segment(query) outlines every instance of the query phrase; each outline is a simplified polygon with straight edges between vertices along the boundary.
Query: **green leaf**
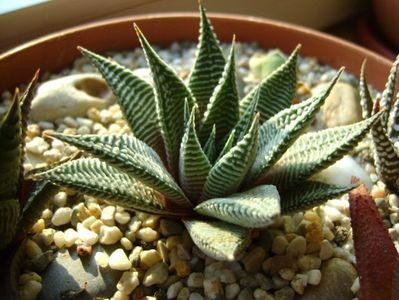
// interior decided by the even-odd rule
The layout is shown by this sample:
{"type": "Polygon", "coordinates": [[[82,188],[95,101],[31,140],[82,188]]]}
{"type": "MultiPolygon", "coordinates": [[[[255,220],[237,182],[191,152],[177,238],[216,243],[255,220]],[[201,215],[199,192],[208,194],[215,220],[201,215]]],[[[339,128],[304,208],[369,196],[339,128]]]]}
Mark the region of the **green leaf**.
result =
{"type": "Polygon", "coordinates": [[[364,60],[361,67],[360,79],[359,83],[360,103],[362,110],[362,115],[363,119],[369,118],[372,114],[373,102],[368,88],[368,84],[366,78],[365,70],[367,61],[365,60],[364,60]]]}
{"type": "Polygon", "coordinates": [[[388,127],[388,136],[390,140],[393,144],[396,144],[399,140],[399,92],[396,96],[396,100],[394,104],[393,103],[393,108],[391,109],[390,118],[391,123],[388,127]]]}
{"type": "Polygon", "coordinates": [[[195,62],[190,76],[188,85],[195,98],[199,108],[200,116],[202,116],[205,110],[215,88],[218,84],[220,78],[221,78],[224,68],[226,62],[211,24],[202,5],[200,5],[201,16],[200,33],[198,48],[195,62]]]}
{"type": "Polygon", "coordinates": [[[234,194],[228,197],[222,198],[216,198],[205,201],[195,207],[195,211],[203,215],[215,218],[244,227],[251,228],[261,228],[272,224],[275,218],[280,215],[280,198],[277,189],[271,185],[261,185],[245,192],[234,194]]]}
{"type": "Polygon", "coordinates": [[[256,152],[258,145],[259,115],[258,113],[255,117],[250,129],[240,142],[239,142],[214,165],[209,173],[202,193],[201,200],[222,197],[229,195],[235,192],[240,188],[241,184],[245,177],[255,158],[256,152]]]}
{"type": "Polygon", "coordinates": [[[19,218],[20,207],[17,199],[2,199],[0,202],[0,234],[1,238],[0,243],[0,250],[5,248],[13,239],[15,235],[19,218]]]}
{"type": "Polygon", "coordinates": [[[233,41],[228,61],[226,65],[221,79],[217,87],[216,87],[205,112],[198,135],[200,141],[205,141],[211,132],[214,125],[216,126],[216,140],[218,141],[224,138],[233,128],[237,122],[239,117],[239,112],[238,108],[239,98],[236,84],[235,71],[235,56],[234,43],[233,41]]]}
{"type": "Polygon", "coordinates": [[[193,241],[202,252],[211,257],[218,260],[230,260],[228,261],[236,260],[242,251],[250,242],[250,233],[248,229],[236,225],[214,220],[205,221],[190,219],[184,219],[183,221],[193,241]]]}
{"type": "Polygon", "coordinates": [[[392,104],[395,91],[396,81],[399,62],[399,55],[398,55],[395,61],[390,70],[390,71],[387,82],[386,83],[385,88],[382,94],[380,103],[381,109],[383,113],[381,117],[382,126],[386,128],[388,128],[388,119],[392,104]]]}
{"type": "Polygon", "coordinates": [[[254,182],[269,170],[287,150],[312,122],[335,84],[343,71],[342,68],[334,77],[327,87],[318,95],[314,96],[307,100],[281,111],[261,125],[259,139],[260,146],[254,163],[251,168],[249,175],[245,182],[254,182]]]}
{"type": "Polygon", "coordinates": [[[313,207],[319,205],[325,201],[332,198],[337,197],[353,189],[355,185],[344,186],[332,185],[320,182],[314,181],[304,181],[290,189],[280,193],[281,201],[281,210],[284,214],[302,210],[305,210],[313,207]]]}
{"type": "Polygon", "coordinates": [[[151,84],[133,74],[133,72],[121,65],[111,60],[101,56],[83,48],[79,48],[80,50],[100,72],[118,99],[122,111],[134,135],[139,139],[143,141],[162,155],[164,151],[162,137],[161,135],[156,107],[155,95],[151,84]]]}
{"type": "Polygon", "coordinates": [[[209,172],[212,167],[206,155],[203,151],[196,134],[195,127],[195,106],[192,110],[182,141],[180,151],[179,177],[181,186],[187,195],[192,201],[196,202],[200,196],[205,182],[209,172]]]}
{"type": "Polygon", "coordinates": [[[24,230],[26,232],[28,232],[35,222],[40,218],[42,213],[45,208],[47,208],[54,196],[59,190],[60,188],[46,181],[40,181],[36,183],[33,191],[30,194],[27,203],[23,209],[22,214],[20,225],[24,230]]]}
{"type": "Polygon", "coordinates": [[[256,109],[260,114],[260,124],[267,120],[282,110],[291,106],[296,87],[297,78],[297,74],[296,70],[297,66],[297,61],[300,45],[298,45],[289,57],[286,62],[282,65],[270,75],[267,77],[244,98],[240,103],[240,115],[243,115],[252,101],[252,98],[256,96],[257,88],[260,91],[259,102],[256,109]]]}
{"type": "Polygon", "coordinates": [[[40,180],[47,180],[55,184],[67,187],[88,195],[105,199],[114,204],[122,206],[126,208],[155,214],[172,215],[180,215],[180,212],[173,207],[170,207],[165,196],[106,163],[96,158],[87,158],[68,162],[42,173],[36,174],[33,177],[40,180]]]}
{"type": "Polygon", "coordinates": [[[0,200],[16,198],[18,193],[21,168],[22,142],[22,132],[21,109],[19,99],[18,90],[14,93],[14,97],[10,107],[7,113],[0,123],[0,158],[1,156],[0,165],[0,200]]]}
{"type": "Polygon", "coordinates": [[[178,169],[178,165],[180,144],[184,131],[184,102],[187,98],[190,110],[194,106],[195,101],[191,93],[182,80],[177,75],[155,52],[137,26],[135,24],[135,28],[146,57],[149,66],[153,75],[156,98],[156,108],[161,129],[162,136],[165,144],[168,163],[170,172],[175,176],[178,169]]]}
{"type": "Polygon", "coordinates": [[[216,129],[215,125],[214,125],[210,134],[203,148],[203,150],[207,157],[210,163],[213,164],[216,158],[216,143],[215,139],[216,133],[216,129]]]}
{"type": "Polygon", "coordinates": [[[219,154],[218,158],[215,160],[218,161],[226,154],[230,151],[233,146],[234,140],[236,139],[235,136],[235,130],[233,129],[227,138],[226,142],[224,144],[222,149],[219,154]]]}
{"type": "Polygon", "coordinates": [[[374,122],[382,115],[379,113],[372,117],[363,121],[354,124],[327,129],[317,132],[313,132],[305,134],[298,138],[295,142],[280,159],[258,182],[273,184],[277,186],[280,191],[290,188],[299,184],[309,177],[329,166],[349,152],[367,133],[374,122]]]}
{"type": "Polygon", "coordinates": [[[50,133],[47,135],[66,142],[86,151],[110,164],[114,167],[119,169],[157,191],[165,195],[171,201],[179,205],[191,208],[191,204],[173,178],[164,167],[160,158],[154,150],[138,139],[132,136],[126,134],[120,135],[113,134],[109,135],[68,135],[57,133],[50,133]]]}
{"type": "Polygon", "coordinates": [[[398,154],[395,150],[395,148],[391,141],[388,137],[381,120],[377,120],[371,129],[372,141],[374,152],[374,159],[377,173],[386,185],[392,190],[399,193],[399,158],[398,154]]]}

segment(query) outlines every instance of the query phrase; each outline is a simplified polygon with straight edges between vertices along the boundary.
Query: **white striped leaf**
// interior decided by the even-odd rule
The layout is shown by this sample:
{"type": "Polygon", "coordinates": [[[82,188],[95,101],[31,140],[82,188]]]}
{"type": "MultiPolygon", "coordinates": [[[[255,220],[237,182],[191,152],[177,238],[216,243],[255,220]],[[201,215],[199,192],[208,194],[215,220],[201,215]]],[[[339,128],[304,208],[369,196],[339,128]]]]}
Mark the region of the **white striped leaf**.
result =
{"type": "Polygon", "coordinates": [[[332,198],[337,197],[351,190],[357,186],[353,185],[344,186],[332,185],[315,181],[302,181],[301,183],[294,186],[288,190],[280,193],[281,201],[281,210],[283,214],[299,211],[305,210],[313,207],[319,205],[325,201],[332,198]]]}
{"type": "Polygon", "coordinates": [[[160,158],[154,150],[138,139],[132,136],[126,134],[120,135],[115,134],[107,135],[68,135],[57,133],[49,133],[48,135],[73,145],[84,150],[119,169],[157,191],[165,195],[171,201],[179,205],[191,208],[191,204],[173,178],[168,172],[164,166],[160,158]]]}
{"type": "Polygon", "coordinates": [[[395,151],[395,148],[391,141],[388,137],[386,131],[385,131],[381,120],[377,120],[371,129],[372,140],[374,159],[377,173],[386,185],[393,191],[398,192],[399,190],[399,157],[397,151],[395,151]]]}
{"type": "Polygon", "coordinates": [[[0,250],[5,248],[13,239],[16,232],[17,226],[19,219],[20,208],[19,203],[17,199],[1,199],[0,204],[0,237],[1,235],[0,244],[0,250]]]}
{"type": "Polygon", "coordinates": [[[156,108],[155,96],[152,85],[138,77],[130,70],[118,63],[83,48],[79,48],[80,50],[100,72],[118,99],[118,102],[131,130],[136,137],[143,141],[162,155],[164,151],[163,145],[156,108]]]}
{"type": "Polygon", "coordinates": [[[368,86],[366,78],[365,70],[366,66],[366,60],[364,60],[362,64],[361,69],[359,84],[360,103],[362,110],[362,115],[363,119],[369,118],[370,117],[372,113],[373,103],[368,86]]]}
{"type": "Polygon", "coordinates": [[[199,108],[200,116],[202,116],[205,110],[215,88],[218,84],[220,78],[221,78],[224,68],[226,62],[214,31],[210,22],[206,15],[205,10],[202,5],[200,5],[201,17],[199,43],[195,62],[189,78],[189,81],[188,85],[195,98],[199,108]]]}
{"type": "Polygon", "coordinates": [[[183,221],[195,245],[204,253],[209,256],[218,260],[229,261],[236,260],[245,247],[249,245],[250,241],[250,233],[248,229],[235,225],[216,220],[209,220],[205,221],[192,219],[184,219],[183,221]]]}
{"type": "Polygon", "coordinates": [[[399,62],[399,55],[398,55],[395,61],[390,70],[389,76],[382,94],[380,103],[381,109],[383,112],[382,117],[381,115],[381,120],[383,127],[388,128],[388,123],[389,113],[391,109],[392,104],[395,93],[395,87],[399,62]]]}
{"type": "Polygon", "coordinates": [[[197,202],[201,194],[205,181],[212,166],[202,148],[197,137],[195,129],[195,106],[191,113],[182,141],[180,150],[179,173],[180,184],[186,194],[192,202],[197,202]]]}
{"type": "Polygon", "coordinates": [[[68,162],[42,173],[35,174],[34,178],[42,180],[47,180],[52,183],[70,188],[82,193],[92,196],[102,198],[116,205],[122,206],[126,208],[157,214],[172,215],[179,215],[179,211],[174,208],[166,207],[169,203],[164,195],[154,190],[117,169],[96,158],[86,158],[68,162]]]}
{"type": "Polygon", "coordinates": [[[321,131],[304,134],[295,141],[293,145],[289,148],[280,159],[259,181],[276,185],[280,192],[301,183],[306,179],[332,164],[345,155],[365,136],[374,122],[380,117],[380,113],[368,119],[354,124],[326,129],[321,131]]]}
{"type": "Polygon", "coordinates": [[[395,144],[399,141],[399,92],[396,96],[396,99],[390,114],[390,124],[388,127],[388,136],[392,143],[395,144]]]}
{"type": "Polygon", "coordinates": [[[255,161],[251,168],[249,175],[245,182],[254,182],[267,172],[287,150],[312,122],[335,84],[342,73],[342,68],[334,77],[327,87],[318,95],[316,95],[305,101],[290,107],[281,111],[271,118],[263,123],[260,127],[259,142],[259,147],[255,161]]]}
{"type": "Polygon", "coordinates": [[[261,185],[252,189],[223,198],[216,198],[204,201],[194,208],[200,214],[215,218],[230,223],[249,228],[260,228],[268,226],[273,223],[275,218],[280,215],[280,198],[277,189],[271,185],[261,185]]]}
{"type": "Polygon", "coordinates": [[[283,109],[288,108],[292,103],[296,87],[297,77],[297,61],[300,45],[295,48],[295,49],[284,64],[282,65],[267,77],[244,98],[240,103],[240,114],[242,116],[252,101],[252,98],[256,96],[257,89],[260,89],[259,101],[256,109],[260,114],[260,124],[267,120],[283,109]]]}
{"type": "Polygon", "coordinates": [[[169,169],[172,175],[176,176],[178,165],[180,144],[184,131],[184,103],[186,99],[190,109],[194,106],[195,101],[191,93],[182,80],[177,75],[170,66],[165,63],[152,48],[137,26],[135,24],[135,28],[146,57],[149,66],[153,75],[155,95],[156,95],[156,108],[163,138],[165,145],[169,169]]]}
{"type": "Polygon", "coordinates": [[[205,200],[213,198],[223,197],[229,195],[238,191],[245,177],[255,158],[256,152],[258,145],[259,115],[258,113],[255,117],[250,129],[240,142],[232,148],[222,157],[217,162],[212,168],[205,183],[201,198],[201,200],[205,200]]]}
{"type": "Polygon", "coordinates": [[[216,133],[216,126],[214,125],[208,139],[204,145],[203,150],[207,157],[210,163],[213,164],[216,158],[216,139],[215,141],[216,133]]]}
{"type": "Polygon", "coordinates": [[[227,138],[227,139],[224,144],[222,149],[219,154],[219,155],[216,160],[217,161],[218,161],[226,154],[230,151],[233,146],[233,145],[235,138],[235,130],[233,129],[227,138]]]}
{"type": "Polygon", "coordinates": [[[221,79],[218,85],[215,89],[209,102],[202,121],[198,135],[200,141],[204,142],[211,132],[214,125],[216,126],[216,140],[218,141],[222,139],[233,129],[239,118],[239,98],[236,84],[235,71],[234,43],[233,42],[228,61],[226,65],[221,79]]]}

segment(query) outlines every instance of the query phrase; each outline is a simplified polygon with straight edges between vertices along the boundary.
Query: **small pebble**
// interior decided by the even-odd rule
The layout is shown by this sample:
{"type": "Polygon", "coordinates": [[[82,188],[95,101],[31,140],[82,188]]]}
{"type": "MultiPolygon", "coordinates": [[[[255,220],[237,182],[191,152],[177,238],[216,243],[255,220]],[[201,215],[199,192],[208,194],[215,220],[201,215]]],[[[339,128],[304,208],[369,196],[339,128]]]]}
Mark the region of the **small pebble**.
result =
{"type": "Polygon", "coordinates": [[[69,228],[65,230],[64,235],[65,241],[65,245],[66,247],[70,247],[75,244],[75,243],[78,239],[78,234],[73,228],[69,228]]]}
{"type": "Polygon", "coordinates": [[[153,229],[149,227],[144,227],[146,228],[141,228],[137,233],[137,237],[145,242],[152,242],[158,239],[159,237],[159,233],[153,229]]]}
{"type": "Polygon", "coordinates": [[[116,209],[115,206],[107,206],[102,210],[101,215],[101,221],[106,225],[110,226],[114,226],[115,224],[114,216],[115,214],[116,209]]]}
{"type": "Polygon", "coordinates": [[[107,245],[111,245],[117,243],[123,236],[123,235],[120,229],[116,226],[112,226],[102,225],[100,229],[99,240],[101,244],[107,245]]]}
{"type": "Polygon", "coordinates": [[[266,253],[264,249],[262,247],[258,246],[253,249],[244,257],[243,262],[246,271],[250,273],[258,272],[257,271],[261,269],[262,263],[266,257],[266,253]]]}
{"type": "Polygon", "coordinates": [[[188,299],[191,300],[202,300],[204,299],[202,295],[196,292],[193,292],[190,294],[188,299]]]}
{"type": "Polygon", "coordinates": [[[111,269],[117,270],[121,270],[121,271],[130,269],[132,265],[125,253],[122,249],[117,249],[110,255],[109,260],[109,262],[108,262],[111,269]]]}
{"type": "Polygon", "coordinates": [[[25,254],[30,258],[34,258],[34,257],[43,253],[40,247],[35,242],[30,239],[27,239],[25,245],[25,254]]]}
{"type": "Polygon", "coordinates": [[[117,284],[117,289],[121,292],[128,295],[137,287],[138,287],[140,283],[139,281],[138,272],[127,271],[122,274],[122,275],[120,279],[117,284]]]}
{"type": "Polygon", "coordinates": [[[288,242],[285,236],[279,235],[274,238],[272,246],[272,252],[276,254],[284,254],[288,245],[288,242]]]}
{"type": "Polygon", "coordinates": [[[292,256],[294,257],[298,257],[304,255],[306,252],[306,240],[304,237],[300,236],[298,236],[291,241],[287,248],[287,254],[292,256]]]}
{"type": "Polygon", "coordinates": [[[93,246],[89,245],[82,244],[77,246],[77,253],[80,257],[91,256],[92,252],[92,247],[93,246]]]}
{"type": "Polygon", "coordinates": [[[323,240],[320,245],[320,249],[319,254],[320,259],[325,260],[326,260],[332,257],[334,253],[334,249],[330,242],[326,240],[323,240]]]}
{"type": "Polygon", "coordinates": [[[40,282],[33,280],[31,280],[23,285],[22,287],[18,287],[18,299],[23,300],[35,300],[40,292],[42,288],[42,284],[40,282]]]}
{"type": "Polygon", "coordinates": [[[205,296],[211,299],[222,299],[224,296],[224,291],[220,281],[217,277],[212,277],[214,278],[206,279],[205,279],[203,283],[204,291],[205,296]]]}
{"type": "Polygon", "coordinates": [[[307,272],[306,271],[306,276],[307,274],[308,278],[307,282],[312,285],[318,285],[320,283],[321,279],[321,273],[319,269],[313,269],[315,270],[311,270],[307,272]]]}
{"type": "Polygon", "coordinates": [[[226,299],[233,299],[239,294],[240,290],[240,286],[236,283],[234,283],[226,285],[225,290],[225,295],[226,299]]]}
{"type": "Polygon", "coordinates": [[[56,231],[58,232],[55,232],[54,237],[54,242],[56,246],[60,249],[65,245],[65,236],[64,232],[60,231],[56,231]]]}
{"type": "Polygon", "coordinates": [[[95,256],[94,257],[97,265],[103,268],[106,268],[108,266],[109,260],[109,256],[104,252],[96,252],[95,256]]]}
{"type": "Polygon", "coordinates": [[[125,211],[121,212],[116,212],[115,215],[115,219],[118,223],[124,225],[122,224],[126,224],[130,221],[130,217],[131,218],[129,213],[125,211]]]}
{"type": "Polygon", "coordinates": [[[83,242],[89,245],[93,245],[96,244],[99,238],[99,237],[95,232],[91,231],[85,227],[80,223],[78,223],[77,229],[78,234],[78,238],[83,242]]]}
{"type": "Polygon", "coordinates": [[[60,226],[69,223],[71,220],[72,213],[72,209],[69,207],[61,207],[57,209],[53,215],[51,221],[54,226],[60,226]]]}
{"type": "Polygon", "coordinates": [[[162,259],[158,251],[154,250],[155,249],[151,249],[149,250],[145,250],[141,252],[140,253],[140,266],[144,269],[148,269],[161,261],[162,259]]]}
{"type": "Polygon", "coordinates": [[[169,274],[168,273],[168,265],[164,263],[161,262],[149,268],[146,272],[143,279],[143,285],[147,287],[152,286],[156,284],[161,284],[167,280],[169,274]]]}
{"type": "Polygon", "coordinates": [[[185,287],[183,288],[182,288],[177,296],[176,300],[185,300],[189,299],[190,294],[190,290],[186,287],[185,287]]]}
{"type": "Polygon", "coordinates": [[[195,272],[189,275],[187,279],[187,286],[190,287],[197,288],[201,288],[203,285],[204,277],[203,273],[195,272]]]}
{"type": "Polygon", "coordinates": [[[126,237],[122,237],[120,241],[120,242],[122,246],[125,250],[131,250],[133,249],[133,245],[131,241],[127,238],[126,237]]]}
{"type": "Polygon", "coordinates": [[[176,298],[178,294],[183,287],[183,285],[181,281],[177,281],[169,286],[167,290],[167,299],[172,299],[176,298]]]}

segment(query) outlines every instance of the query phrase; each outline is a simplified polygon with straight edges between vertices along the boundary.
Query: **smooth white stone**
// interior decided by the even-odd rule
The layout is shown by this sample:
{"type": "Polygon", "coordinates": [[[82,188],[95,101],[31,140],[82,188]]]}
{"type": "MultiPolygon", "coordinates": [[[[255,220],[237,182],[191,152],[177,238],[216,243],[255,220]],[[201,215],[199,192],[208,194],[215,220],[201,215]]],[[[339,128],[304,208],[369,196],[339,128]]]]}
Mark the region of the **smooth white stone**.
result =
{"type": "Polygon", "coordinates": [[[116,249],[110,256],[109,261],[110,262],[108,262],[111,269],[124,271],[130,269],[132,265],[131,264],[131,263],[123,250],[124,249],[116,249]]]}

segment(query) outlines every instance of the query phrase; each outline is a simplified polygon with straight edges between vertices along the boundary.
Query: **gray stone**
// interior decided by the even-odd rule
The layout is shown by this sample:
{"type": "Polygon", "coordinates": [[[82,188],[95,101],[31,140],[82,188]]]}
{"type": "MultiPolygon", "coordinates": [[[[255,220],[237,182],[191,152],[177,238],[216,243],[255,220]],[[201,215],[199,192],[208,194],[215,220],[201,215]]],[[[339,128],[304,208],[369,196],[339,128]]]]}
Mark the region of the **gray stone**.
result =
{"type": "Polygon", "coordinates": [[[351,300],[354,296],[351,290],[351,287],[357,275],[356,269],[348,262],[339,258],[333,258],[333,259],[326,261],[323,265],[321,269],[322,276],[320,284],[316,286],[310,286],[306,287],[306,293],[297,299],[302,300],[317,300],[321,299],[326,300],[334,300],[338,299],[343,300],[351,300]]]}

